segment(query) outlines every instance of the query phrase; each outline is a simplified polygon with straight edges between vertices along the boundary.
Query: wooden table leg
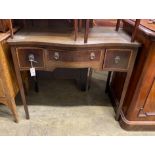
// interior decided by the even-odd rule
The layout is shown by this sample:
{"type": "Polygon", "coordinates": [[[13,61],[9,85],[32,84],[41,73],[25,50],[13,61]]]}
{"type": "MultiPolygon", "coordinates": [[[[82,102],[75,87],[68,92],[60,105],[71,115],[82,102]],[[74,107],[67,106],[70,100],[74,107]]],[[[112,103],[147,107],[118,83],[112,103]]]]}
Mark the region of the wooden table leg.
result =
{"type": "Polygon", "coordinates": [[[123,90],[121,96],[120,102],[116,110],[116,118],[114,119],[119,120],[120,115],[120,111],[121,112],[125,97],[127,90],[130,80],[132,73],[132,71],[134,66],[135,58],[136,60],[137,51],[133,51],[132,57],[130,63],[131,61],[130,66],[128,70],[126,78],[124,83],[123,90]]]}
{"type": "Polygon", "coordinates": [[[38,77],[37,73],[35,74],[37,75],[33,77],[34,81],[34,84],[35,92],[39,92],[38,77]]]}
{"type": "Polygon", "coordinates": [[[105,93],[107,93],[109,88],[111,75],[112,72],[110,71],[109,70],[107,80],[106,84],[105,93]]]}
{"type": "Polygon", "coordinates": [[[92,75],[92,68],[88,68],[87,81],[86,86],[86,90],[87,92],[90,88],[91,81],[92,75]]]}
{"type": "Polygon", "coordinates": [[[88,87],[89,90],[88,81],[88,71],[89,73],[88,68],[82,68],[80,69],[79,70],[78,77],[76,82],[78,83],[78,87],[79,87],[81,91],[86,91],[88,87]]]}
{"type": "Polygon", "coordinates": [[[26,114],[26,119],[29,119],[29,115],[28,108],[25,95],[23,84],[21,75],[20,70],[18,65],[18,61],[16,53],[16,49],[15,48],[11,48],[11,51],[13,59],[15,70],[18,83],[21,97],[23,105],[24,105],[24,109],[26,114]]]}
{"type": "Polygon", "coordinates": [[[118,31],[121,23],[121,19],[117,19],[116,27],[116,31],[118,31]]]}

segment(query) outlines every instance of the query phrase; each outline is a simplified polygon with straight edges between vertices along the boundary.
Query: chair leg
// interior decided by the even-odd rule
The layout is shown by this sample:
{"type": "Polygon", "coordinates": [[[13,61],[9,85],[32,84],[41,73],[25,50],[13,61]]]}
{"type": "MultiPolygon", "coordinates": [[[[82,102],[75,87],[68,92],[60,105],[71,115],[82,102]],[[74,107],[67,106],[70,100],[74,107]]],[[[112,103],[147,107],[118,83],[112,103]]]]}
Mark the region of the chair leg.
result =
{"type": "Polygon", "coordinates": [[[76,41],[77,40],[78,32],[78,19],[74,19],[74,40],[76,41]]]}
{"type": "Polygon", "coordinates": [[[134,28],[131,39],[131,42],[134,42],[136,33],[137,33],[138,28],[140,24],[140,19],[136,19],[134,28]]]}
{"type": "Polygon", "coordinates": [[[89,28],[90,22],[89,24],[90,20],[88,18],[86,21],[85,30],[84,39],[84,43],[87,43],[88,39],[89,28]]]}
{"type": "Polygon", "coordinates": [[[82,19],[79,19],[79,31],[83,30],[82,29],[82,19]]]}
{"type": "Polygon", "coordinates": [[[11,110],[12,113],[14,117],[15,122],[18,123],[19,121],[18,115],[17,112],[16,104],[14,98],[11,98],[9,101],[9,105],[8,105],[11,110]]]}
{"type": "Polygon", "coordinates": [[[121,19],[117,19],[116,27],[116,31],[118,31],[121,23],[121,19]]]}
{"type": "Polygon", "coordinates": [[[14,36],[13,29],[12,20],[10,18],[9,20],[9,27],[12,40],[14,36]]]}

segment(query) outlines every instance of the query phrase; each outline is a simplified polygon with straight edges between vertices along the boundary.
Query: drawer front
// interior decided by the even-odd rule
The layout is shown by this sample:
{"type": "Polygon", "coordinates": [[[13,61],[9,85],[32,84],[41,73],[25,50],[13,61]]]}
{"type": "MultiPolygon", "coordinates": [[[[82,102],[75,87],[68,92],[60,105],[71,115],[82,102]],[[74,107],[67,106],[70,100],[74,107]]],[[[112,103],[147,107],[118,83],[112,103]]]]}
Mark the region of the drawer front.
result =
{"type": "Polygon", "coordinates": [[[102,68],[101,60],[102,54],[101,50],[84,50],[70,51],[64,50],[52,49],[47,51],[47,65],[51,67],[54,66],[52,67],[64,68],[62,67],[74,68],[72,67],[79,68],[85,68],[89,67],[98,68],[102,68]]]}
{"type": "Polygon", "coordinates": [[[94,50],[90,51],[64,51],[56,50],[53,50],[49,51],[49,59],[53,61],[57,61],[70,62],[78,62],[93,61],[99,61],[100,59],[100,51],[92,51],[94,50]]]}
{"type": "Polygon", "coordinates": [[[32,66],[31,65],[30,59],[33,58],[34,60],[34,62],[32,63],[35,68],[43,68],[44,66],[44,50],[40,48],[25,48],[27,47],[23,48],[24,47],[20,48],[17,48],[17,53],[18,61],[20,69],[24,68],[23,69],[29,68],[28,69],[32,66]]]}
{"type": "Polygon", "coordinates": [[[127,70],[128,68],[130,63],[130,59],[132,54],[132,50],[124,49],[107,49],[105,53],[105,57],[104,61],[103,68],[107,69],[116,70],[127,70]]]}

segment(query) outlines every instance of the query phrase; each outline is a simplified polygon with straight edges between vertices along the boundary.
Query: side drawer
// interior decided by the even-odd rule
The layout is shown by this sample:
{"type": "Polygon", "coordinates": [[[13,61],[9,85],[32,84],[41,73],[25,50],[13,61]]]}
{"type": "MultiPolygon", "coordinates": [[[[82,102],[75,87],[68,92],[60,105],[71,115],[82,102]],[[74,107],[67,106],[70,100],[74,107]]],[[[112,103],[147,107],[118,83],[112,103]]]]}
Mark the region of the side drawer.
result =
{"type": "Polygon", "coordinates": [[[103,62],[102,55],[102,54],[101,50],[78,50],[72,51],[64,50],[52,49],[47,51],[47,65],[51,67],[55,67],[62,68],[60,67],[73,68],[85,68],[89,67],[96,68],[102,68],[101,58],[103,62]]]}
{"type": "Polygon", "coordinates": [[[103,67],[103,69],[116,70],[124,70],[124,71],[128,70],[129,64],[130,64],[130,60],[132,55],[132,50],[128,49],[106,49],[104,62],[103,67]]]}
{"type": "Polygon", "coordinates": [[[37,69],[41,69],[44,68],[44,49],[40,48],[28,47],[20,47],[16,49],[17,56],[18,60],[18,62],[20,69],[29,69],[31,66],[31,64],[29,60],[29,56],[31,55],[31,56],[33,55],[35,62],[33,62],[33,66],[37,69]]]}

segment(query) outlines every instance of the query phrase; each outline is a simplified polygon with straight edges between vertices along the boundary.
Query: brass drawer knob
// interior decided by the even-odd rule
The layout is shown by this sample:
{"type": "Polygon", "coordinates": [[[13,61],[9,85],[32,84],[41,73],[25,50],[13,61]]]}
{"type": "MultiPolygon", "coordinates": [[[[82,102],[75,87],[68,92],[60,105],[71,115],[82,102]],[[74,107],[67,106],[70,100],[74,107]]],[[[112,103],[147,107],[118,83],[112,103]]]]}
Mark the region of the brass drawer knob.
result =
{"type": "Polygon", "coordinates": [[[119,63],[121,59],[120,60],[120,56],[116,56],[114,59],[116,65],[117,64],[119,63]]]}
{"type": "Polygon", "coordinates": [[[54,54],[54,58],[55,60],[59,60],[59,56],[60,58],[59,53],[60,52],[55,52],[54,54]]]}
{"type": "Polygon", "coordinates": [[[29,54],[28,57],[29,61],[34,61],[35,57],[34,59],[34,54],[29,54]]]}
{"type": "Polygon", "coordinates": [[[35,59],[35,58],[34,54],[30,54],[28,55],[28,59],[32,64],[32,62],[37,63],[38,63],[35,59]]]}
{"type": "Polygon", "coordinates": [[[95,54],[96,53],[92,52],[90,54],[90,60],[94,60],[95,58],[95,54]]]}

